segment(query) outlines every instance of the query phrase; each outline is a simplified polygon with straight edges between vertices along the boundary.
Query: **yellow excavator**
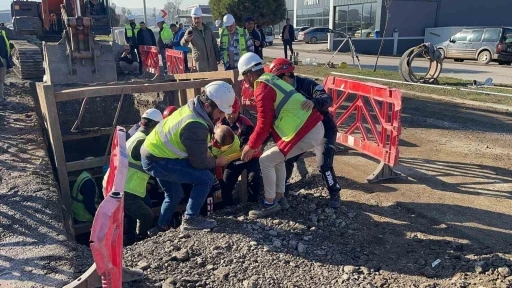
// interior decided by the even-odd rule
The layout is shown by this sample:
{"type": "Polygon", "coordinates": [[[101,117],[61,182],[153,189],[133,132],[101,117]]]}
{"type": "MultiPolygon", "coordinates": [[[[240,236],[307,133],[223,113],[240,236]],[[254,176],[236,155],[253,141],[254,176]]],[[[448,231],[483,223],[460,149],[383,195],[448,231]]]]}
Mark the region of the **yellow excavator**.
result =
{"type": "Polygon", "coordinates": [[[43,0],[39,1],[13,1],[11,5],[11,13],[13,18],[14,40],[10,41],[13,46],[12,57],[14,64],[14,70],[22,79],[41,80],[56,85],[79,83],[112,82],[117,80],[116,65],[114,58],[112,43],[107,41],[95,41],[95,35],[111,35],[111,18],[108,0],[43,0]]]}

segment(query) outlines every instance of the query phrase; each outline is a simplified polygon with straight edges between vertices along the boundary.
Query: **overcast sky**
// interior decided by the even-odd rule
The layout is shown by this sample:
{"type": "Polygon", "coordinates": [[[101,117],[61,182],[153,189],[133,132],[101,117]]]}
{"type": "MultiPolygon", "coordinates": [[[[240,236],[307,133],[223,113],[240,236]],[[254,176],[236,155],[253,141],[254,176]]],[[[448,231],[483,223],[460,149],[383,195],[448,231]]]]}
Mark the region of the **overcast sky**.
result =
{"type": "MultiPolygon", "coordinates": [[[[111,2],[116,3],[117,6],[131,8],[143,8],[143,0],[111,0],[111,2]]],[[[166,0],[146,0],[146,4],[148,8],[154,8],[152,7],[163,9],[166,0]]],[[[182,4],[180,8],[185,9],[188,5],[197,4],[208,4],[208,0],[182,0],[182,4]]],[[[6,10],[10,9],[10,3],[13,1],[5,0],[0,0],[0,10],[6,10]]]]}

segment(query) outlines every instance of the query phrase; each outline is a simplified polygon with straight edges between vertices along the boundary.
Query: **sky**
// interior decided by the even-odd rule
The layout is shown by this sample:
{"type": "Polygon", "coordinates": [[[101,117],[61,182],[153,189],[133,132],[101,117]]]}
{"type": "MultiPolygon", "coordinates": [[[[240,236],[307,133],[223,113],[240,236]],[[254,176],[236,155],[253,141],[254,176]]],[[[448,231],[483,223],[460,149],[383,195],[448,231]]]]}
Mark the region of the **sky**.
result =
{"type": "MultiPolygon", "coordinates": [[[[117,6],[129,8],[143,8],[143,0],[110,0],[111,2],[116,3],[117,6]]],[[[166,0],[146,0],[146,4],[147,8],[154,8],[152,7],[163,9],[166,0]]],[[[182,4],[180,8],[185,9],[188,5],[197,4],[208,4],[208,0],[182,0],[182,4]]],[[[12,1],[6,0],[0,0],[0,10],[10,10],[10,5],[12,1]]]]}

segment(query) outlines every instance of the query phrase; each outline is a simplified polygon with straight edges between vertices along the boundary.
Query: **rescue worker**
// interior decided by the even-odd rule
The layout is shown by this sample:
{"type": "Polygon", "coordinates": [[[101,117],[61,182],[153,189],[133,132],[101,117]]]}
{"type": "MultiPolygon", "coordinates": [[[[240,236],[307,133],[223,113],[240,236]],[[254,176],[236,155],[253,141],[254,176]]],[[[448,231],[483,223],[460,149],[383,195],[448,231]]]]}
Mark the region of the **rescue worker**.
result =
{"type": "Polygon", "coordinates": [[[124,209],[125,215],[129,224],[126,232],[129,242],[134,242],[146,239],[148,231],[151,227],[153,222],[154,216],[151,206],[151,200],[147,195],[147,187],[150,176],[142,167],[140,150],[147,136],[154,128],[157,124],[163,120],[162,113],[158,110],[153,108],[145,111],[140,122],[141,126],[138,130],[126,143],[129,165],[125,186],[124,205],[124,209]]]}
{"type": "Polygon", "coordinates": [[[300,107],[306,98],[298,92],[292,86],[270,73],[265,73],[262,59],[250,51],[241,57],[239,63],[239,70],[244,81],[254,88],[254,99],[257,109],[257,123],[255,129],[242,153],[242,160],[248,162],[258,150],[271,131],[276,146],[264,152],[261,156],[259,161],[264,185],[264,199],[260,208],[249,212],[249,218],[261,218],[289,208],[289,204],[284,196],[286,176],[285,160],[314,148],[317,158],[322,156],[324,141],[324,130],[322,122],[323,116],[316,110],[305,110],[300,107]]]}
{"type": "Polygon", "coordinates": [[[164,73],[167,73],[167,69],[165,53],[165,49],[167,48],[171,48],[171,46],[170,45],[174,37],[173,33],[162,17],[157,17],[156,22],[157,20],[157,26],[159,29],[159,36],[157,41],[157,45],[159,49],[162,60],[164,71],[164,73]]]}
{"type": "Polygon", "coordinates": [[[186,32],[184,37],[181,41],[182,46],[190,46],[192,50],[191,54],[194,62],[196,72],[207,72],[218,71],[218,65],[220,62],[220,58],[219,49],[216,38],[214,37],[212,29],[203,22],[202,11],[200,7],[194,7],[191,11],[191,16],[193,24],[186,32]]]}
{"type": "MultiPolygon", "coordinates": [[[[313,108],[319,111],[323,117],[323,123],[325,132],[324,137],[326,139],[324,149],[322,162],[317,164],[330,196],[329,207],[334,208],[339,208],[341,204],[340,201],[340,194],[341,188],[337,180],[335,172],[333,168],[333,161],[335,150],[334,146],[336,142],[337,131],[337,127],[332,115],[328,110],[332,105],[332,97],[325,90],[322,86],[312,79],[304,77],[294,76],[294,66],[292,62],[284,58],[276,58],[269,67],[269,72],[275,75],[295,88],[299,92],[306,97],[300,108],[306,110],[313,108]]],[[[300,154],[286,160],[286,177],[287,185],[294,167],[294,163],[303,155],[300,154]]]]}
{"type": "MultiPolygon", "coordinates": [[[[240,161],[240,157],[228,163],[223,174],[223,181],[220,182],[222,193],[222,201],[226,206],[233,205],[233,190],[240,176],[245,169],[247,173],[248,202],[256,203],[260,194],[261,186],[261,173],[259,163],[259,157],[263,154],[259,151],[247,162],[240,161]]],[[[227,151],[222,151],[226,155],[231,155],[240,152],[241,148],[248,143],[250,135],[254,132],[254,127],[250,120],[244,116],[240,114],[240,101],[236,97],[232,109],[232,113],[227,115],[220,120],[220,125],[229,127],[235,136],[235,144],[231,145],[227,151]]]]}
{"type": "Polygon", "coordinates": [[[169,106],[164,110],[163,115],[163,117],[164,119],[171,115],[177,110],[178,110],[178,108],[174,106],[169,106]]]}
{"type": "Polygon", "coordinates": [[[240,57],[249,51],[254,53],[254,44],[250,36],[247,35],[246,30],[237,27],[234,17],[230,14],[226,14],[223,18],[223,25],[224,29],[221,30],[220,39],[220,43],[219,48],[221,59],[224,65],[225,70],[233,70],[237,68],[240,57]]]}
{"type": "MultiPolygon", "coordinates": [[[[98,207],[102,200],[102,195],[100,192],[92,175],[93,171],[91,170],[84,170],[79,176],[75,182],[71,191],[72,205],[72,211],[73,217],[77,223],[86,222],[92,222],[98,207]]],[[[91,160],[95,157],[88,157],[83,160],[91,160]]]]}
{"type": "Polygon", "coordinates": [[[138,62],[141,63],[140,54],[138,49],[137,38],[137,34],[140,28],[139,24],[135,24],[135,14],[134,16],[133,14],[128,16],[129,24],[125,25],[125,40],[126,44],[130,45],[130,50],[132,57],[132,59],[138,59],[137,63],[138,62]]]}
{"type": "Polygon", "coordinates": [[[0,103],[1,103],[5,102],[4,91],[4,83],[6,75],[7,70],[11,68],[12,67],[9,60],[10,54],[10,46],[8,38],[7,38],[5,29],[1,28],[3,29],[0,29],[0,103]]]}
{"type": "Polygon", "coordinates": [[[161,231],[169,230],[174,211],[183,195],[181,184],[193,184],[193,186],[181,227],[182,230],[199,230],[213,228],[216,224],[215,220],[206,219],[199,215],[200,210],[207,196],[214,181],[214,176],[209,170],[226,164],[224,157],[215,158],[208,154],[208,146],[215,123],[227,114],[231,113],[235,96],[233,88],[228,83],[221,81],[214,81],[205,86],[202,93],[177,110],[158,125],[147,137],[141,150],[143,168],[150,174],[155,177],[164,191],[165,196],[157,226],[150,231],[150,235],[154,235],[161,231]]]}

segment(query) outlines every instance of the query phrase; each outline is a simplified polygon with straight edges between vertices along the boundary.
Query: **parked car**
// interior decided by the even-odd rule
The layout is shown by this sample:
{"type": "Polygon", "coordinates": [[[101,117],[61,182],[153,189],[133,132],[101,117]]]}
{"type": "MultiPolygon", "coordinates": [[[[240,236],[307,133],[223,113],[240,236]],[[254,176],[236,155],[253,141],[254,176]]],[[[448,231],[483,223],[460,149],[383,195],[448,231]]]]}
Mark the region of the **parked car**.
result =
{"type": "Polygon", "coordinates": [[[505,27],[499,28],[480,28],[464,29],[451,37],[450,39],[438,45],[438,48],[445,59],[453,59],[458,62],[462,62],[465,60],[476,60],[481,64],[487,64],[491,62],[496,62],[502,65],[511,65],[512,61],[512,28],[505,27]]]}
{"type": "Polygon", "coordinates": [[[328,33],[334,33],[334,37],[337,38],[345,38],[346,34],[342,32],[332,30],[332,29],[324,27],[313,27],[301,32],[298,33],[298,40],[301,41],[305,41],[306,43],[310,43],[314,44],[318,42],[319,41],[328,41],[328,33]]]}
{"type": "Polygon", "coordinates": [[[310,28],[310,26],[301,26],[303,27],[298,27],[294,28],[295,39],[298,39],[298,33],[301,32],[302,32],[310,28]]]}
{"type": "Polygon", "coordinates": [[[354,33],[354,37],[357,38],[374,38],[375,28],[376,27],[372,26],[367,29],[359,30],[358,30],[354,33]]]}
{"type": "Polygon", "coordinates": [[[268,46],[269,44],[269,46],[273,45],[274,37],[274,31],[272,26],[263,26],[262,29],[265,35],[265,40],[268,46]]]}

